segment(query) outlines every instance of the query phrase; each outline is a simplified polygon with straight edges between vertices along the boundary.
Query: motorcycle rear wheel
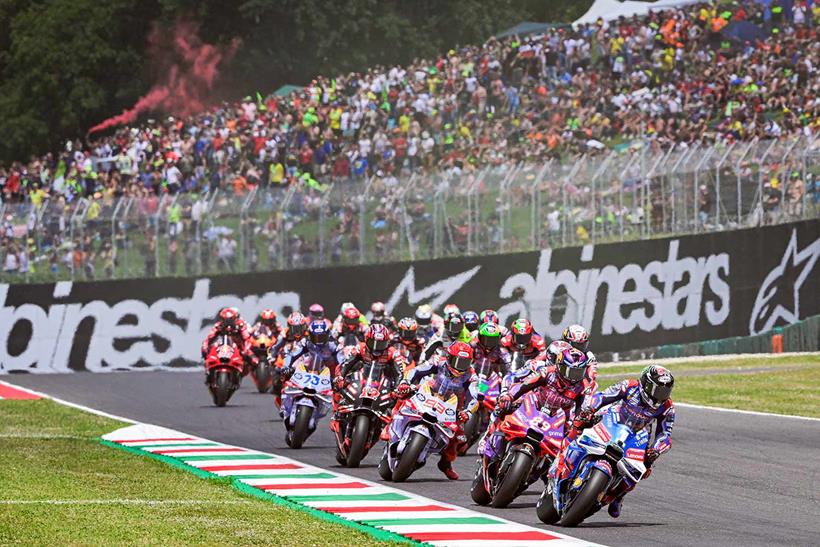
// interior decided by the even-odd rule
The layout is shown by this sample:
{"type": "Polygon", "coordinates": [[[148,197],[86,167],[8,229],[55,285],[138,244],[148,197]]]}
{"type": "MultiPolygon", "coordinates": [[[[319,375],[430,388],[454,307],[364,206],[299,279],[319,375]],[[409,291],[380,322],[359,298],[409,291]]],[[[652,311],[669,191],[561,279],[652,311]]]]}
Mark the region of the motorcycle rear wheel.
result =
{"type": "Polygon", "coordinates": [[[365,456],[367,452],[367,443],[370,435],[371,419],[365,414],[360,414],[355,417],[352,428],[352,432],[350,436],[350,443],[346,462],[347,467],[354,468],[358,467],[361,461],[365,456]]]}
{"type": "Polygon", "coordinates": [[[211,387],[211,391],[214,403],[218,407],[224,407],[230,398],[234,390],[233,379],[230,371],[226,370],[220,370],[216,372],[216,376],[211,387]]]}
{"type": "Polygon", "coordinates": [[[392,476],[394,482],[403,482],[408,478],[416,468],[418,458],[428,441],[427,437],[415,431],[412,431],[403,451],[399,457],[399,461],[394,470],[392,476]]]}
{"type": "Polygon", "coordinates": [[[492,502],[492,506],[496,508],[502,508],[507,506],[513,501],[520,491],[521,484],[525,481],[531,471],[533,460],[531,455],[522,451],[514,451],[512,459],[505,472],[493,495],[492,502]]]}
{"type": "Polygon", "coordinates": [[[600,495],[608,485],[609,481],[609,477],[602,471],[594,467],[590,472],[585,483],[574,499],[571,502],[558,524],[562,526],[571,527],[577,526],[580,523],[589,515],[598,499],[600,495]]]}
{"type": "Polygon", "coordinates": [[[292,430],[291,447],[295,449],[301,448],[310,433],[309,427],[311,418],[313,414],[314,408],[306,405],[299,405],[297,409],[292,430]]]}

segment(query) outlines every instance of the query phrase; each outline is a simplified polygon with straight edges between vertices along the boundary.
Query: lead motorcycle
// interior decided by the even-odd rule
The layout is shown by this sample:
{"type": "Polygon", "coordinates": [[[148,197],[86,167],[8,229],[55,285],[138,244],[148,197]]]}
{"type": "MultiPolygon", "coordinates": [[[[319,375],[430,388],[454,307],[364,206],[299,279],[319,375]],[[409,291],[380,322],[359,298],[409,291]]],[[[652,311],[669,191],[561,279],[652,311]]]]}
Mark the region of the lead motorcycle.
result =
{"type": "Polygon", "coordinates": [[[340,399],[336,408],[336,422],[333,426],[337,442],[337,461],[342,465],[349,467],[357,467],[373,445],[377,443],[382,430],[389,422],[391,413],[395,404],[391,383],[385,374],[385,365],[375,361],[364,364],[355,372],[346,387],[340,394],[340,399]]]}
{"type": "Polygon", "coordinates": [[[599,422],[591,428],[586,429],[580,436],[568,444],[561,455],[554,461],[549,471],[549,481],[537,505],[537,517],[546,524],[558,524],[562,526],[575,526],[614,500],[621,481],[639,482],[648,471],[643,462],[649,436],[647,428],[640,428],[636,434],[631,423],[622,423],[617,410],[607,408],[602,415],[599,422]]]}
{"type": "Polygon", "coordinates": [[[441,392],[438,386],[443,386],[444,382],[439,381],[435,377],[422,381],[414,395],[405,401],[403,405],[393,417],[389,430],[390,437],[378,469],[382,479],[403,482],[416,470],[422,467],[431,454],[439,454],[445,449],[458,430],[457,413],[458,399],[455,393],[441,392]]]}
{"type": "Polygon", "coordinates": [[[551,408],[541,406],[535,393],[528,393],[522,398],[514,412],[496,420],[490,427],[487,435],[479,444],[480,456],[471,489],[471,498],[480,505],[491,505],[495,507],[506,507],[530,485],[546,474],[552,461],[560,451],[564,435],[566,417],[562,409],[551,412],[551,408]]]}
{"type": "Polygon", "coordinates": [[[213,399],[214,404],[219,407],[224,407],[232,395],[240,386],[245,360],[239,348],[228,335],[222,335],[213,341],[205,358],[206,382],[213,399]]]}
{"type": "Polygon", "coordinates": [[[286,442],[291,448],[300,449],[305,441],[315,430],[318,421],[328,413],[332,404],[332,390],[330,369],[323,364],[320,355],[308,353],[300,357],[293,366],[293,373],[283,386],[280,412],[286,429],[286,442]]]}

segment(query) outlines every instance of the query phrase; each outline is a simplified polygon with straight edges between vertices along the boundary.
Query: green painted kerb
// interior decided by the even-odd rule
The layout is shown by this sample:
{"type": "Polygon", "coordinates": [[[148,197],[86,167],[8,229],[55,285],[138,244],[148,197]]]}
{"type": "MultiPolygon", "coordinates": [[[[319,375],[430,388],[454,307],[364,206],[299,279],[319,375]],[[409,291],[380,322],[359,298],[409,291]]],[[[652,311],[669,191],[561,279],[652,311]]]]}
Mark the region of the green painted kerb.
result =
{"type": "MultiPolygon", "coordinates": [[[[99,438],[97,440],[104,446],[121,450],[136,455],[151,458],[193,474],[200,478],[221,482],[226,482],[239,491],[245,494],[291,508],[316,518],[337,524],[366,533],[382,541],[390,541],[413,545],[425,545],[425,544],[411,540],[399,534],[356,522],[344,519],[334,514],[315,509],[258,489],[234,479],[230,476],[219,476],[189,465],[176,458],[152,453],[99,438]]],[[[188,460],[195,459],[189,457],[188,460]]],[[[270,456],[266,458],[274,458],[270,456]]]]}

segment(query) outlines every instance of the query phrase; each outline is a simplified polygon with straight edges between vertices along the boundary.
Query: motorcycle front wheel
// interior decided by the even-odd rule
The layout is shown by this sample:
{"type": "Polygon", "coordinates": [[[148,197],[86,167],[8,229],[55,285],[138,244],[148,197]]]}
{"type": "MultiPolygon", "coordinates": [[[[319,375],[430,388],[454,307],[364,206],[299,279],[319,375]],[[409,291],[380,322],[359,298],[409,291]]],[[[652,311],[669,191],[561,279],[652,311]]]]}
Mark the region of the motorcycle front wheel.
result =
{"type": "Polygon", "coordinates": [[[536,506],[536,512],[539,519],[543,523],[552,525],[556,523],[560,520],[560,516],[554,506],[553,501],[552,494],[548,486],[546,487],[539,499],[536,506]]]}
{"type": "Polygon", "coordinates": [[[522,484],[529,475],[532,466],[533,460],[531,455],[522,451],[515,451],[512,456],[512,460],[506,469],[500,482],[495,490],[492,501],[492,506],[498,508],[503,508],[510,504],[519,492],[522,484]]]}
{"type": "Polygon", "coordinates": [[[361,461],[366,455],[367,444],[370,434],[371,419],[365,414],[359,414],[354,419],[350,436],[350,444],[346,463],[348,467],[354,468],[358,467],[361,461]]]}
{"type": "Polygon", "coordinates": [[[485,486],[484,476],[482,460],[478,459],[477,465],[470,492],[472,500],[479,505],[486,506],[490,504],[493,498],[492,497],[487,490],[485,486]]]}
{"type": "Polygon", "coordinates": [[[211,387],[211,391],[214,403],[218,407],[224,407],[230,398],[234,390],[231,372],[227,370],[218,370],[211,387]]]}
{"type": "Polygon", "coordinates": [[[416,431],[410,432],[410,437],[405,445],[405,447],[399,458],[399,461],[394,470],[392,477],[394,482],[403,482],[415,471],[417,462],[420,455],[428,442],[428,438],[416,431]]]}
{"type": "Polygon", "coordinates": [[[270,365],[266,363],[260,363],[253,372],[256,386],[260,394],[261,393],[266,393],[271,389],[272,381],[272,374],[270,365]]]}
{"type": "Polygon", "coordinates": [[[300,449],[310,433],[309,425],[313,414],[314,408],[306,405],[299,405],[297,409],[292,430],[291,443],[291,448],[300,449]]]}
{"type": "Polygon", "coordinates": [[[560,526],[572,527],[576,526],[580,523],[589,515],[600,495],[606,488],[609,482],[609,478],[604,472],[597,468],[593,468],[590,472],[585,483],[576,496],[570,503],[559,522],[560,526]]]}

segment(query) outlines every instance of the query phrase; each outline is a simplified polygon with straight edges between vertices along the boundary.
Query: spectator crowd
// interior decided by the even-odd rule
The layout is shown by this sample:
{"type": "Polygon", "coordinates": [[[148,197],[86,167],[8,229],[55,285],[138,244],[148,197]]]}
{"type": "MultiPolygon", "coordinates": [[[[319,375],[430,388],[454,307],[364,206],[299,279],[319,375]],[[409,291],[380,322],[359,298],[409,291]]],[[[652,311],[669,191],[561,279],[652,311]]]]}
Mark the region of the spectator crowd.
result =
{"type": "MultiPolygon", "coordinates": [[[[159,209],[163,195],[206,194],[218,188],[223,196],[243,196],[255,188],[298,187],[301,212],[320,202],[328,187],[377,176],[383,183],[386,208],[397,199],[401,179],[431,177],[433,173],[472,174],[485,167],[564,160],[639,143],[656,149],[698,143],[732,142],[820,134],[820,5],[794,0],[790,12],[774,0],[768,6],[748,0],[701,3],[576,28],[557,27],[542,34],[489,40],[482,45],[456,47],[434,59],[416,59],[406,66],[373,67],[365,71],[316,79],[285,97],[256,95],[235,103],[225,103],[187,119],[169,117],[118,129],[110,135],[66,142],[62,150],[0,167],[0,199],[4,205],[31,204],[36,210],[46,203],[60,211],[85,197],[84,218],[92,221],[122,197],[137,197],[149,218],[159,209]],[[728,32],[738,23],[752,23],[760,33],[745,39],[728,32]]],[[[1,251],[5,272],[28,271],[31,232],[12,226],[6,217],[1,251]]],[[[77,269],[84,263],[76,241],[65,246],[69,222],[64,217],[48,231],[48,245],[61,250],[50,262],[77,269]]],[[[336,238],[356,238],[357,225],[349,207],[340,204],[336,238]]],[[[213,246],[214,260],[230,265],[238,249],[222,235],[213,246]]],[[[115,252],[90,234],[87,246],[113,266],[115,252]]],[[[192,206],[186,208],[167,222],[183,231],[191,222],[192,206]]],[[[154,241],[145,243],[149,255],[154,241]]]]}

